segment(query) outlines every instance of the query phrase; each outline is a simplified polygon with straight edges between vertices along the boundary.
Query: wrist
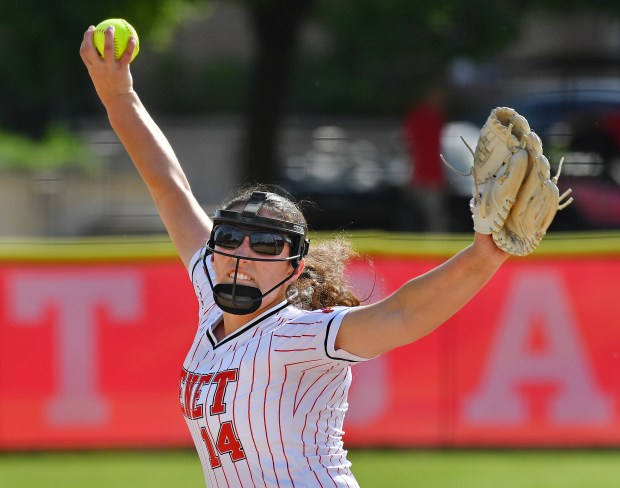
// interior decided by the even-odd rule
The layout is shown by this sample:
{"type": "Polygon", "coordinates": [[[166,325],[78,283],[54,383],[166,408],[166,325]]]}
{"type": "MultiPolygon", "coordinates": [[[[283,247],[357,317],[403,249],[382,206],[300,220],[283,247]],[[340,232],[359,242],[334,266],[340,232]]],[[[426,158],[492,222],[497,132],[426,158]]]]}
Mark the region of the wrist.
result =
{"type": "Polygon", "coordinates": [[[107,110],[115,109],[118,106],[125,107],[129,104],[132,104],[138,101],[138,97],[136,92],[131,88],[129,90],[121,92],[104,94],[100,94],[100,98],[102,103],[107,110]]]}
{"type": "Polygon", "coordinates": [[[488,234],[482,234],[476,231],[474,238],[473,248],[479,256],[482,261],[496,267],[501,266],[511,255],[498,248],[493,239],[492,235],[488,234]]]}
{"type": "Polygon", "coordinates": [[[143,117],[144,112],[144,108],[136,92],[131,91],[126,93],[114,95],[103,101],[104,106],[107,113],[108,119],[111,125],[116,132],[125,132],[130,127],[135,125],[137,120],[143,117]]]}

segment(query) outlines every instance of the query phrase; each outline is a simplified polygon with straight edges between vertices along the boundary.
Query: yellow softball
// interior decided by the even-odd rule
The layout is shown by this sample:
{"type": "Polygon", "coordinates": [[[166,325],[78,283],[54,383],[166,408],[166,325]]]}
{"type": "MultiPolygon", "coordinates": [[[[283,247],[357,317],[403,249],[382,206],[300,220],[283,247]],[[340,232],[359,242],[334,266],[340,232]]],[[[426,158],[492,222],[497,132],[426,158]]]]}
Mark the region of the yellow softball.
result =
{"type": "Polygon", "coordinates": [[[132,55],[131,62],[136,57],[139,51],[139,41],[137,32],[125,19],[108,19],[99,23],[96,27],[93,36],[93,41],[95,46],[102,58],[104,56],[105,36],[105,32],[108,26],[113,25],[115,29],[114,32],[114,53],[115,59],[119,59],[127,48],[128,42],[130,37],[136,38],[136,47],[132,55]]]}

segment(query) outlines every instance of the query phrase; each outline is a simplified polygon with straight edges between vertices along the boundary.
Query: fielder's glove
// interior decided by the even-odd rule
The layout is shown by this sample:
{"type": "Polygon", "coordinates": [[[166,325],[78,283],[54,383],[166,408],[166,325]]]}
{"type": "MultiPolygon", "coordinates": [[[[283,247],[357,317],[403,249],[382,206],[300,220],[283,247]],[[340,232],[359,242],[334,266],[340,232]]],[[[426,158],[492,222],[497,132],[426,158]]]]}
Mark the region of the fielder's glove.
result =
{"type": "MultiPolygon", "coordinates": [[[[497,247],[513,255],[526,255],[534,251],[544,236],[558,209],[563,209],[572,202],[572,198],[565,200],[572,190],[568,190],[560,196],[557,184],[563,159],[560,163],[557,174],[551,179],[549,162],[542,152],[542,144],[538,136],[532,131],[526,119],[510,107],[498,107],[493,110],[481,131],[475,152],[469,148],[475,160],[469,173],[463,176],[473,176],[473,197],[470,204],[475,231],[492,235],[497,247]]],[[[442,157],[445,163],[455,171],[442,157]]]]}

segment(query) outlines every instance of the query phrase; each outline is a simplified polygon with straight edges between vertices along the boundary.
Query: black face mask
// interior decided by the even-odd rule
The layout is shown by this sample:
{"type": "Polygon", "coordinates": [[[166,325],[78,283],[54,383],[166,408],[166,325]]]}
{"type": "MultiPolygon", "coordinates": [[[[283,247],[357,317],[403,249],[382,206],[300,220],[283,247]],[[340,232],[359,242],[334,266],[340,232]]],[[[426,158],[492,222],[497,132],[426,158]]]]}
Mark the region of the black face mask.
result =
{"type": "Polygon", "coordinates": [[[300,260],[297,256],[285,258],[257,258],[245,256],[240,256],[216,250],[207,244],[207,249],[212,253],[207,253],[203,258],[203,265],[211,288],[213,293],[215,303],[224,311],[236,315],[244,315],[252,313],[259,309],[262,303],[263,298],[284,283],[292,278],[300,264],[300,260]],[[238,284],[238,271],[240,260],[279,262],[278,261],[293,261],[293,268],[290,274],[263,294],[258,287],[238,284]],[[209,273],[206,266],[206,261],[213,253],[235,258],[236,262],[233,283],[221,284],[213,284],[209,273]]]}
{"type": "Polygon", "coordinates": [[[228,210],[217,210],[214,219],[214,227],[206,247],[209,252],[203,257],[203,263],[208,280],[213,293],[215,303],[225,312],[237,315],[244,315],[252,313],[259,309],[265,296],[292,278],[296,272],[303,257],[308,253],[309,241],[305,236],[306,230],[303,225],[277,219],[256,216],[268,196],[266,192],[254,192],[242,213],[228,210]],[[240,284],[238,282],[238,272],[239,264],[241,259],[253,261],[291,262],[292,272],[273,287],[263,294],[259,288],[240,284]],[[232,284],[213,284],[206,266],[206,259],[213,254],[218,254],[236,259],[235,272],[232,284]],[[250,246],[256,253],[271,256],[265,258],[242,256],[218,250],[214,246],[226,249],[234,250],[240,246],[246,236],[249,237],[250,246]],[[284,250],[286,242],[291,247],[291,257],[278,257],[284,250]]]}

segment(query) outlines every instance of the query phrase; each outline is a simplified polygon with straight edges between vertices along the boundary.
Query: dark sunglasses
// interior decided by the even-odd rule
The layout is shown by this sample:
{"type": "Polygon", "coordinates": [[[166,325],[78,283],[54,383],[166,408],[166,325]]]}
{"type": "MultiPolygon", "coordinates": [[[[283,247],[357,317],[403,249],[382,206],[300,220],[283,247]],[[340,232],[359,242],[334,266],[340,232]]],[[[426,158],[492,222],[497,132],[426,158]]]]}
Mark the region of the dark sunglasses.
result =
{"type": "Polygon", "coordinates": [[[236,249],[241,245],[245,237],[249,237],[250,246],[252,250],[259,254],[276,256],[282,253],[285,243],[292,245],[292,240],[284,235],[270,231],[262,231],[245,229],[230,225],[218,225],[213,231],[213,244],[228,249],[236,249]]]}

